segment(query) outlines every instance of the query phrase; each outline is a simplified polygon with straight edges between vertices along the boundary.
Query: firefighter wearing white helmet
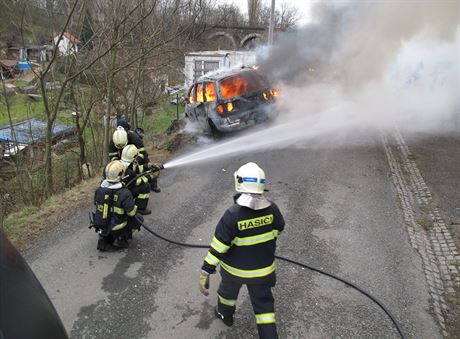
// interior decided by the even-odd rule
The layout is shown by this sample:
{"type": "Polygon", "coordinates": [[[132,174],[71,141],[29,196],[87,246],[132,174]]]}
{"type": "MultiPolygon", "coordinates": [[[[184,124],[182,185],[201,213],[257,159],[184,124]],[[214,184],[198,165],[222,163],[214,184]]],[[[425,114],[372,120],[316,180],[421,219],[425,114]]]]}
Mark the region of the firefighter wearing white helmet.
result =
{"type": "Polygon", "coordinates": [[[139,152],[138,151],[137,147],[134,145],[130,144],[123,148],[121,156],[121,160],[123,164],[127,167],[132,163],[133,163],[136,158],[137,157],[139,152]]]}
{"type": "MultiPolygon", "coordinates": [[[[126,172],[123,180],[126,185],[128,183],[138,175],[144,172],[144,164],[139,164],[138,157],[139,153],[138,148],[134,145],[129,144],[124,147],[121,156],[121,161],[126,168],[126,172]]],[[[138,208],[139,213],[144,215],[151,214],[151,210],[147,208],[150,195],[150,186],[149,181],[147,175],[138,178],[128,187],[131,191],[135,199],[135,202],[138,208]]]]}
{"type": "Polygon", "coordinates": [[[218,303],[214,314],[228,326],[233,326],[233,316],[236,309],[236,300],[240,289],[243,284],[247,286],[255,316],[259,337],[266,339],[278,338],[275,319],[274,300],[271,289],[276,284],[275,267],[275,257],[276,239],[283,230],[285,224],[284,219],[276,204],[266,199],[264,193],[266,176],[264,172],[257,164],[250,162],[240,167],[234,174],[235,188],[238,193],[235,197],[235,204],[226,211],[218,223],[208,252],[204,260],[199,280],[199,289],[205,295],[209,295],[209,275],[215,273],[216,267],[220,264],[222,280],[217,292],[218,296],[218,303]]]}
{"type": "Polygon", "coordinates": [[[117,149],[123,149],[128,143],[128,135],[124,128],[120,126],[119,125],[113,134],[112,141],[113,139],[114,144],[117,149]]]}
{"type": "MultiPolygon", "coordinates": [[[[130,131],[130,126],[128,122],[124,120],[117,120],[117,128],[113,134],[112,139],[109,143],[108,152],[109,160],[121,160],[122,151],[126,145],[133,145],[137,147],[138,151],[137,162],[140,167],[140,170],[145,171],[149,169],[149,158],[144,146],[143,139],[144,134],[142,129],[137,128],[137,132],[130,131]]],[[[160,173],[156,171],[155,175],[148,176],[152,191],[159,193],[161,190],[158,186],[157,179],[160,173]]]]}
{"type": "Polygon", "coordinates": [[[99,235],[97,247],[99,251],[106,251],[118,247],[128,247],[128,240],[132,238],[132,227],[139,227],[134,217],[136,215],[137,209],[132,193],[122,185],[122,181],[125,171],[125,166],[121,161],[117,160],[109,163],[105,168],[104,174],[105,178],[95,193],[94,201],[96,208],[93,219],[93,225],[96,229],[99,235]]]}
{"type": "Polygon", "coordinates": [[[125,168],[121,162],[119,161],[112,161],[106,166],[105,170],[105,174],[107,182],[112,183],[120,183],[122,179],[122,178],[125,168]]]}

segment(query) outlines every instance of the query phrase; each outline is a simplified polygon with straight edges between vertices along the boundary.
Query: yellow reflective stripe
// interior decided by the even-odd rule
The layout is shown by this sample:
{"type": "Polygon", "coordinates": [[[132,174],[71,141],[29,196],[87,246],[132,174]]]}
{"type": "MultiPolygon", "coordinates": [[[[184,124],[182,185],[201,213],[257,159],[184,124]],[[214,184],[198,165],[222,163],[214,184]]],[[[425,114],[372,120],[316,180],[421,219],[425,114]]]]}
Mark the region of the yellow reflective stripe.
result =
{"type": "Polygon", "coordinates": [[[119,207],[114,206],[113,208],[115,213],[118,214],[125,214],[125,213],[124,209],[123,209],[119,207]]]}
{"type": "Polygon", "coordinates": [[[137,197],[137,199],[148,199],[149,197],[149,193],[145,193],[143,194],[139,194],[137,197]]]}
{"type": "Polygon", "coordinates": [[[118,155],[118,151],[114,152],[110,152],[109,155],[110,156],[114,156],[118,155]]]}
{"type": "Polygon", "coordinates": [[[238,246],[249,246],[254,245],[265,242],[270,241],[275,239],[274,231],[270,231],[265,233],[253,236],[245,237],[242,238],[236,237],[232,240],[232,244],[238,246]]]}
{"type": "Polygon", "coordinates": [[[140,147],[142,148],[138,148],[139,153],[140,152],[145,151],[145,147],[140,147]]]}
{"type": "Polygon", "coordinates": [[[218,294],[218,296],[219,302],[223,304],[228,306],[233,307],[236,305],[236,300],[232,300],[223,298],[223,297],[218,294]]]}
{"type": "Polygon", "coordinates": [[[273,234],[275,238],[278,237],[280,232],[279,231],[274,229],[273,231],[272,229],[273,234]]]}
{"type": "Polygon", "coordinates": [[[232,267],[227,264],[223,262],[221,262],[222,269],[223,268],[229,273],[236,276],[243,278],[254,278],[259,277],[266,276],[274,272],[276,268],[275,262],[274,262],[269,266],[264,268],[253,270],[244,270],[232,267]]]}
{"type": "Polygon", "coordinates": [[[275,323],[275,313],[266,313],[262,314],[256,314],[256,323],[259,325],[264,324],[268,324],[275,323]]]}
{"type": "Polygon", "coordinates": [[[103,208],[103,219],[107,219],[108,217],[108,211],[109,207],[108,204],[104,203],[103,208]]]}
{"type": "MultiPolygon", "coordinates": [[[[141,153],[138,153],[138,157],[143,158],[144,158],[144,154],[141,153]]],[[[138,151],[140,152],[140,150],[138,151]]]]}
{"type": "Polygon", "coordinates": [[[139,170],[139,173],[143,173],[144,171],[144,165],[140,165],[138,166],[139,170]]]}
{"type": "Polygon", "coordinates": [[[218,240],[216,237],[214,237],[211,243],[211,247],[215,250],[220,253],[226,253],[230,247],[230,246],[227,245],[218,240]]]}
{"type": "Polygon", "coordinates": [[[148,178],[145,177],[147,176],[143,176],[139,177],[136,181],[136,186],[138,186],[144,183],[148,183],[148,178]]]}
{"type": "Polygon", "coordinates": [[[209,264],[216,266],[219,264],[220,260],[212,254],[209,251],[208,253],[204,260],[209,264]]]}
{"type": "Polygon", "coordinates": [[[135,205],[132,211],[128,213],[126,214],[131,217],[135,215],[137,212],[137,205],[135,205]]]}
{"type": "Polygon", "coordinates": [[[243,220],[238,221],[237,225],[239,230],[244,230],[259,227],[268,225],[273,223],[273,214],[269,214],[271,215],[267,215],[251,219],[243,220]]]}
{"type": "Polygon", "coordinates": [[[116,226],[111,229],[115,231],[118,230],[119,230],[123,228],[127,225],[127,222],[126,221],[122,223],[117,225],[116,226]]]}

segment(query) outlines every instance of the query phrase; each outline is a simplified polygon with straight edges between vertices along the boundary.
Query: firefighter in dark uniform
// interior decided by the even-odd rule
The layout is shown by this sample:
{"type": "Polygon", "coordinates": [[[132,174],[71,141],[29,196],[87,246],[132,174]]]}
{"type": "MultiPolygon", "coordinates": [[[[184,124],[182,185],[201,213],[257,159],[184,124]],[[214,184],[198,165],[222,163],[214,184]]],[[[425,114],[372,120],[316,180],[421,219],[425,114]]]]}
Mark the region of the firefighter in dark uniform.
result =
{"type": "MultiPolygon", "coordinates": [[[[153,173],[150,173],[147,177],[149,181],[151,188],[152,191],[156,193],[160,193],[162,191],[161,190],[158,185],[158,176],[159,178],[161,172],[157,171],[153,173]]],[[[137,127],[134,132],[138,135],[142,142],[145,134],[143,129],[139,127],[137,127]]],[[[150,166],[147,153],[145,152],[146,156],[147,154],[147,159],[146,163],[150,166]]],[[[153,166],[158,167],[158,165],[153,164],[153,166]]]]}
{"type": "MultiPolygon", "coordinates": [[[[110,161],[115,160],[121,160],[121,153],[124,147],[129,144],[136,146],[138,150],[138,163],[145,171],[149,165],[149,158],[144,146],[143,137],[144,135],[143,130],[138,128],[139,132],[134,132],[130,130],[131,125],[125,120],[121,119],[117,121],[117,128],[113,134],[112,139],[109,144],[108,154],[110,161]]],[[[151,190],[157,193],[161,192],[157,183],[157,177],[159,176],[159,172],[151,175],[152,179],[148,175],[147,177],[151,185],[151,190]]]]}
{"type": "MultiPolygon", "coordinates": [[[[129,144],[122,149],[121,161],[125,167],[125,174],[123,178],[123,183],[127,184],[138,175],[144,172],[144,165],[139,164],[139,153],[136,146],[129,144]]],[[[150,185],[147,176],[140,176],[128,188],[131,192],[134,198],[140,214],[145,215],[151,214],[151,210],[148,208],[148,204],[150,192],[150,185]]],[[[140,161],[142,164],[142,159],[140,161]]]]}
{"type": "Polygon", "coordinates": [[[110,161],[117,160],[121,160],[121,153],[123,149],[126,145],[131,144],[135,145],[140,151],[139,156],[144,163],[148,163],[149,159],[144,147],[142,139],[135,133],[124,129],[123,126],[117,126],[117,128],[112,135],[112,139],[109,143],[108,155],[110,161]]]}
{"type": "Polygon", "coordinates": [[[132,228],[139,228],[139,224],[135,218],[137,211],[137,206],[130,190],[122,186],[122,181],[125,171],[125,167],[121,161],[117,160],[109,163],[105,169],[105,178],[95,193],[95,199],[96,211],[94,215],[94,226],[98,229],[99,237],[97,246],[98,250],[105,251],[110,250],[113,245],[117,247],[127,247],[129,239],[132,239],[132,228]]]}
{"type": "Polygon", "coordinates": [[[236,191],[240,193],[235,198],[235,204],[226,211],[217,225],[211,247],[204,260],[199,280],[199,289],[205,295],[209,295],[209,275],[215,273],[216,266],[220,264],[222,280],[218,289],[218,304],[214,314],[228,326],[232,326],[236,302],[240,288],[244,283],[247,287],[255,315],[259,336],[265,339],[278,338],[275,319],[274,302],[271,289],[276,284],[275,267],[275,258],[276,240],[279,234],[283,231],[285,223],[283,217],[275,203],[269,201],[264,197],[265,177],[264,171],[255,163],[248,163],[239,168],[234,174],[236,191]]]}

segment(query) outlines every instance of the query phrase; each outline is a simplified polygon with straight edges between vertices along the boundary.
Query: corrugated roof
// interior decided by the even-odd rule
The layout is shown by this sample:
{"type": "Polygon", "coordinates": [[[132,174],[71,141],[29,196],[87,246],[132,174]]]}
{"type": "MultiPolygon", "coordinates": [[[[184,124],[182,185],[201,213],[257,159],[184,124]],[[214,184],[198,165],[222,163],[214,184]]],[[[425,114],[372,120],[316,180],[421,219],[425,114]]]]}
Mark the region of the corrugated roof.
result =
{"type": "Polygon", "coordinates": [[[81,42],[80,40],[73,35],[68,32],[64,32],[63,35],[64,36],[72,42],[76,44],[80,44],[81,42]]]}
{"type": "MultiPolygon", "coordinates": [[[[45,139],[46,135],[46,122],[41,120],[35,119],[29,119],[13,125],[14,134],[17,142],[23,144],[28,144],[39,141],[45,139]]],[[[55,124],[53,128],[53,138],[63,134],[67,134],[73,132],[74,128],[71,126],[63,124],[55,124]]],[[[13,138],[10,125],[0,127],[0,140],[12,142],[13,138]]]]}
{"type": "Polygon", "coordinates": [[[229,68],[220,69],[213,71],[210,72],[200,77],[199,77],[197,81],[210,80],[217,80],[222,79],[226,77],[247,72],[255,72],[252,68],[248,67],[235,67],[237,68],[233,68],[227,69],[229,68]]]}
{"type": "Polygon", "coordinates": [[[0,65],[2,65],[2,66],[7,68],[11,68],[16,66],[17,62],[16,60],[15,60],[4,59],[0,60],[0,65]]]}

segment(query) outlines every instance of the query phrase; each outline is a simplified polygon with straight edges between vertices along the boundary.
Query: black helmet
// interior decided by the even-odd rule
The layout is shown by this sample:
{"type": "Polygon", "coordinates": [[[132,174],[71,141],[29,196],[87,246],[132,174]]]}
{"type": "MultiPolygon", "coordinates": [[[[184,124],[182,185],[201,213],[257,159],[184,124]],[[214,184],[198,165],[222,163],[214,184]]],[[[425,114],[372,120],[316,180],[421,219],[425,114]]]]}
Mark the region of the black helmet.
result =
{"type": "Polygon", "coordinates": [[[122,119],[118,119],[117,122],[117,126],[121,126],[122,127],[127,131],[129,131],[131,127],[129,123],[126,120],[122,119]]]}
{"type": "Polygon", "coordinates": [[[139,135],[142,139],[144,137],[145,133],[143,129],[144,128],[138,127],[135,129],[135,133],[139,135]]]}

